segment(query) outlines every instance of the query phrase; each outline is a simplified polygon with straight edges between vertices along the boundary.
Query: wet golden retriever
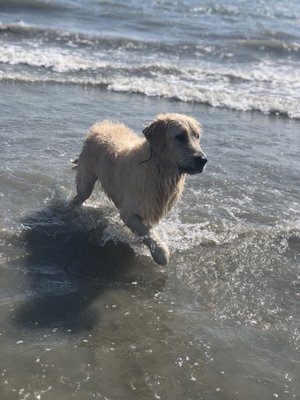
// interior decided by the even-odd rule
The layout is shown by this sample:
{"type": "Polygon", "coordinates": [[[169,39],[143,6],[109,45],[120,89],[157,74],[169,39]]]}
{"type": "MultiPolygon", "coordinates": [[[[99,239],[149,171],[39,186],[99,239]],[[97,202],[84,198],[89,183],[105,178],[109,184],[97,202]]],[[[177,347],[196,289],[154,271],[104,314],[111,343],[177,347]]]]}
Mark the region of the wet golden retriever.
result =
{"type": "Polygon", "coordinates": [[[144,138],[135,134],[132,130],[122,124],[106,121],[96,123],[90,128],[83,146],[79,159],[75,161],[77,172],[76,180],[77,188],[77,194],[72,201],[72,205],[79,206],[90,196],[98,178],[104,191],[120,211],[120,217],[131,230],[140,236],[150,251],[155,262],[165,266],[169,261],[169,251],[167,247],[152,229],[159,221],[172,207],[181,195],[187,174],[194,174],[202,172],[206,163],[207,159],[200,146],[201,125],[193,118],[185,115],[171,113],[158,115],[155,120],[143,130],[144,138]]]}

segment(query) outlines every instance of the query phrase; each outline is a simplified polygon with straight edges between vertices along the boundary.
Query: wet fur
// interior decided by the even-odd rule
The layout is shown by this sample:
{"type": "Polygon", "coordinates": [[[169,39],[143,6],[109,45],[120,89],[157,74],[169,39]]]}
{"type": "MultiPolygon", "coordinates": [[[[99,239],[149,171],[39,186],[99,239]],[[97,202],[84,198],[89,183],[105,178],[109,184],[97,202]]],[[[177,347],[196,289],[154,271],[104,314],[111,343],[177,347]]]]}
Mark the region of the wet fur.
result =
{"type": "MultiPolygon", "coordinates": [[[[196,129],[200,130],[200,127],[194,119],[180,114],[165,114],[157,117],[155,121],[145,128],[143,132],[145,137],[138,136],[130,129],[122,124],[106,121],[94,124],[90,129],[88,133],[78,160],[74,161],[77,172],[76,180],[77,194],[73,200],[73,205],[80,205],[91,195],[95,182],[99,180],[104,191],[119,210],[122,220],[134,231],[141,235],[152,236],[152,229],[159,221],[173,206],[179,198],[182,192],[186,176],[184,173],[179,173],[176,162],[171,153],[167,151],[167,130],[170,124],[181,126],[185,124],[194,124],[196,129]]],[[[145,242],[149,248],[155,261],[161,264],[167,264],[169,257],[168,250],[156,235],[155,239],[145,242]],[[166,256],[155,255],[157,245],[166,256]]]]}

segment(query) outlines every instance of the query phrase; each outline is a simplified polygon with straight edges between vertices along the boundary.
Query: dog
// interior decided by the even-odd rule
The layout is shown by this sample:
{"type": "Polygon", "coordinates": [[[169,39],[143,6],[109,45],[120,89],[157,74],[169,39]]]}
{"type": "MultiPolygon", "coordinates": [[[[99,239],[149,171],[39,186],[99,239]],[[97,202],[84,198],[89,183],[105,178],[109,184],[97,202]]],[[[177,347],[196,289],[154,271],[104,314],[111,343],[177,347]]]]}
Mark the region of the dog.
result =
{"type": "Polygon", "coordinates": [[[77,194],[72,201],[72,206],[79,206],[90,197],[96,181],[99,180],[104,191],[120,212],[120,216],[124,223],[135,233],[141,237],[144,244],[148,247],[155,262],[161,265],[168,265],[170,254],[168,248],[153,230],[163,216],[170,211],[181,195],[187,174],[196,174],[202,172],[208,160],[200,146],[201,126],[194,118],[182,114],[168,113],[158,115],[153,122],[146,126],[143,131],[144,137],[139,136],[123,124],[107,121],[96,123],[89,130],[82,149],[79,159],[75,160],[77,194]]]}

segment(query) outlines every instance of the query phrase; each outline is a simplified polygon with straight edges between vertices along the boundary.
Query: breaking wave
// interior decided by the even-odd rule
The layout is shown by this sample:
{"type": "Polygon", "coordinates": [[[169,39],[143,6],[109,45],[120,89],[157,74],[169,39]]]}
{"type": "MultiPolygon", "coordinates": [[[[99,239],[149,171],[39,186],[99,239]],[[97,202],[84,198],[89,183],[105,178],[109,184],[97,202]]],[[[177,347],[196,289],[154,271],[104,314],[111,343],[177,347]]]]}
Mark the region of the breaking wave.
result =
{"type": "Polygon", "coordinates": [[[195,86],[186,82],[175,83],[152,79],[144,77],[128,77],[116,76],[113,78],[102,76],[84,76],[80,77],[76,76],[64,76],[53,74],[43,75],[28,73],[0,73],[0,81],[9,81],[34,83],[39,82],[65,84],[71,84],[89,86],[96,86],[103,87],[113,92],[135,93],[153,97],[155,96],[187,102],[192,102],[220,108],[243,111],[258,111],[264,114],[272,114],[279,115],[294,119],[300,119],[300,102],[296,100],[290,99],[280,96],[264,95],[254,94],[236,90],[236,91],[214,87],[195,88],[195,86]]]}
{"type": "MultiPolygon", "coordinates": [[[[137,93],[148,96],[156,96],[241,111],[259,111],[265,114],[277,114],[296,119],[300,119],[300,70],[297,66],[297,61],[289,59],[277,60],[268,59],[244,64],[235,62],[217,63],[211,60],[210,55],[216,56],[219,49],[198,43],[182,44],[176,48],[175,44],[122,38],[89,36],[83,33],[75,33],[30,26],[21,22],[14,24],[0,24],[0,35],[6,39],[0,42],[0,81],[31,82],[52,82],[57,83],[101,86],[115,92],[137,93]],[[180,56],[185,52],[190,56],[187,62],[180,56]],[[209,56],[199,58],[199,54],[205,54],[209,56]]],[[[296,44],[286,45],[283,41],[277,40],[266,41],[240,40],[240,46],[258,48],[267,47],[280,51],[298,52],[300,47],[296,44]]],[[[218,55],[223,57],[225,53],[218,55]]]]}

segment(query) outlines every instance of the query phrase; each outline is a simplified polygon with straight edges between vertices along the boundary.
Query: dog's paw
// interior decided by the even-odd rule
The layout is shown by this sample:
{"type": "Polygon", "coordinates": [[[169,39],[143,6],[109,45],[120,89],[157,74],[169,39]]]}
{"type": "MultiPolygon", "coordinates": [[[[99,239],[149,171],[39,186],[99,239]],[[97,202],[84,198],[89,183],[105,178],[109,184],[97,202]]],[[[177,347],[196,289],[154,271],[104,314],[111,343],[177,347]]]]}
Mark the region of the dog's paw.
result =
{"type": "Polygon", "coordinates": [[[161,265],[167,265],[169,262],[170,257],[170,253],[168,247],[163,243],[156,244],[152,246],[151,246],[150,250],[154,261],[158,264],[161,265]]]}
{"type": "Polygon", "coordinates": [[[167,246],[159,237],[156,233],[152,231],[150,235],[147,235],[143,237],[143,243],[148,247],[155,262],[160,265],[167,265],[169,262],[170,254],[169,250],[167,246]]]}

